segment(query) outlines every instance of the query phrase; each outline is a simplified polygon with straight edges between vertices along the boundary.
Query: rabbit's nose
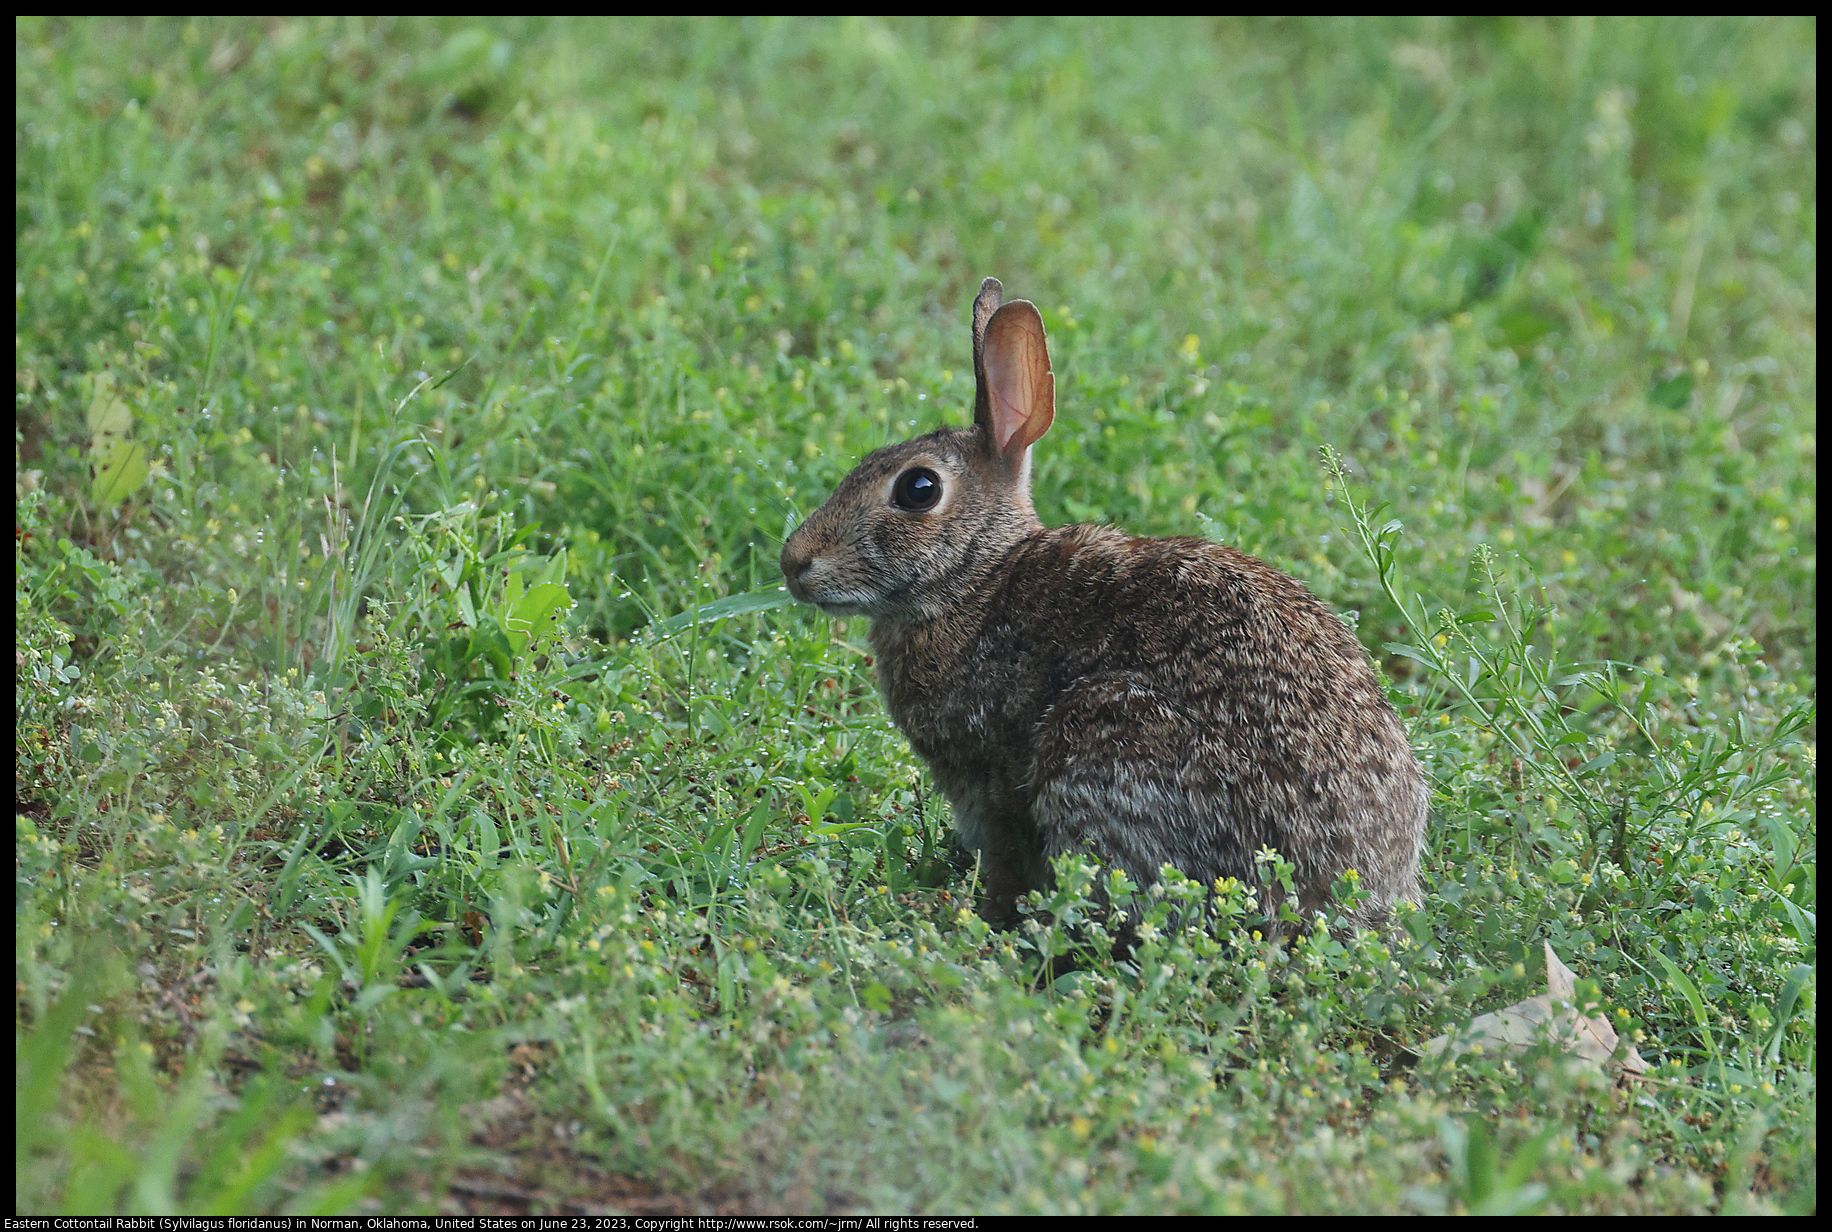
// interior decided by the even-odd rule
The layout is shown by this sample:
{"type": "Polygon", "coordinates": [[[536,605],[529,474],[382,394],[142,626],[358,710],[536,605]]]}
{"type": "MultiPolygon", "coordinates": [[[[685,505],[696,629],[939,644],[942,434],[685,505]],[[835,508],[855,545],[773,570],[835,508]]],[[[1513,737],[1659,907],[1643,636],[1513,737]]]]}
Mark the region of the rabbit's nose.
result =
{"type": "Polygon", "coordinates": [[[783,550],[780,563],[790,593],[799,601],[806,602],[808,597],[802,580],[814,567],[814,558],[792,540],[783,550]]]}

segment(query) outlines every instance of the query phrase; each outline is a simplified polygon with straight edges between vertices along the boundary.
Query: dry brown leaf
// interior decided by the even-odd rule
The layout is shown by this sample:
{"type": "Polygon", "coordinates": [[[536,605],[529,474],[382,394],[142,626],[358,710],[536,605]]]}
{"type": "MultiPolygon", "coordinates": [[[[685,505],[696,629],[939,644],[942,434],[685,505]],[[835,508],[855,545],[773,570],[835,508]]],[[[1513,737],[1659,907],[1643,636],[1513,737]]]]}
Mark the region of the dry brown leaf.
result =
{"type": "Polygon", "coordinates": [[[1437,1036],[1422,1047],[1425,1056],[1437,1056],[1450,1049],[1458,1056],[1475,1046],[1496,1047],[1509,1052],[1521,1052],[1547,1037],[1567,1052],[1597,1065],[1635,1078],[1645,1073],[1646,1064],[1631,1044],[1618,1059],[1614,1056],[1621,1041],[1605,1015],[1581,1016],[1574,1007],[1576,976],[1547,943],[1545,949],[1548,978],[1548,992],[1477,1018],[1453,1040],[1451,1033],[1437,1036]]]}

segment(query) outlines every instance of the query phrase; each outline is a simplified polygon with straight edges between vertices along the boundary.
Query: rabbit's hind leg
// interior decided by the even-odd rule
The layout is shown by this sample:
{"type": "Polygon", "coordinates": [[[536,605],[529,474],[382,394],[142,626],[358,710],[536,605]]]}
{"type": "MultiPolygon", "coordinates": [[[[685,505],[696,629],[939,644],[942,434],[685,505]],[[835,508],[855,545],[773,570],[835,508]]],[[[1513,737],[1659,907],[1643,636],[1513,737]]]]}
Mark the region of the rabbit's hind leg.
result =
{"type": "Polygon", "coordinates": [[[1190,720],[1136,676],[1116,674],[1084,680],[1059,699],[1041,724],[1029,783],[1032,815],[1045,859],[1078,851],[1109,869],[1122,870],[1142,889],[1155,883],[1166,863],[1205,885],[1224,875],[1252,882],[1257,836],[1239,823],[1226,787],[1193,739],[1190,720]]]}

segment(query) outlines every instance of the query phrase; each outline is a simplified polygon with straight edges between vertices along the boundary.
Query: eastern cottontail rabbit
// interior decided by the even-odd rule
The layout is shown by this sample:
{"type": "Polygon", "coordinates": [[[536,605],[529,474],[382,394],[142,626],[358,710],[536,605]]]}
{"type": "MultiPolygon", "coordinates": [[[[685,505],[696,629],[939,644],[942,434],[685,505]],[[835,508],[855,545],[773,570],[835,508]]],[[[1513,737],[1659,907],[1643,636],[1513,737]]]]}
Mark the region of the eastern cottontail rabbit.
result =
{"type": "Polygon", "coordinates": [[[1354,635],[1301,583],[1257,559],[1199,538],[1136,538],[1108,526],[1043,527],[1030,500],[1030,449],[1054,420],[1054,383],[1040,314],[1028,300],[1001,305],[1001,284],[986,278],[972,309],[976,389],[974,423],[873,451],[786,541],[780,561],[792,595],[833,615],[869,614],[879,682],[890,713],[951,803],[961,843],[980,857],[986,918],[1006,922],[1024,893],[1049,883],[1051,858],[1076,850],[1149,886],[1165,863],[1208,885],[1224,875],[1257,886],[1255,852],[1271,846],[1293,863],[1300,908],[1307,915],[1326,905],[1333,881],[1353,867],[1366,895],[1352,922],[1379,926],[1396,900],[1415,900],[1428,793],[1405,732],[1354,635]]]}

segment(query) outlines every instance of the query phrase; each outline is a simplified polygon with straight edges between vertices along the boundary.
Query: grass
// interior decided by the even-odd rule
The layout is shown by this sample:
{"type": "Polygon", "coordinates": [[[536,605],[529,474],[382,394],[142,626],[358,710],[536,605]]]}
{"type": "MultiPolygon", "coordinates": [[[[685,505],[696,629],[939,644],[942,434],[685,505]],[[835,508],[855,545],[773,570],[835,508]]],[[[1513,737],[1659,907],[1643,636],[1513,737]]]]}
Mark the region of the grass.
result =
{"type": "Polygon", "coordinates": [[[1816,1207],[1816,26],[1809,20],[380,22],[16,21],[17,1201],[18,1212],[1808,1212],[1816,1207]],[[946,857],[947,812],[877,703],[859,625],[778,604],[780,538],[872,446],[967,414],[967,304],[984,274],[1039,303],[1054,343],[1060,418],[1035,460],[1040,515],[1218,537],[1292,572],[1352,619],[1387,676],[1434,787],[1424,904],[1392,934],[1264,947],[1231,927],[1244,903],[1047,986],[1036,975],[1086,909],[1091,871],[1071,869],[1024,930],[989,933],[946,857]],[[1421,1062],[1425,1039],[1542,990],[1545,941],[1652,1067],[1624,1084],[1546,1051],[1421,1062]]]}

